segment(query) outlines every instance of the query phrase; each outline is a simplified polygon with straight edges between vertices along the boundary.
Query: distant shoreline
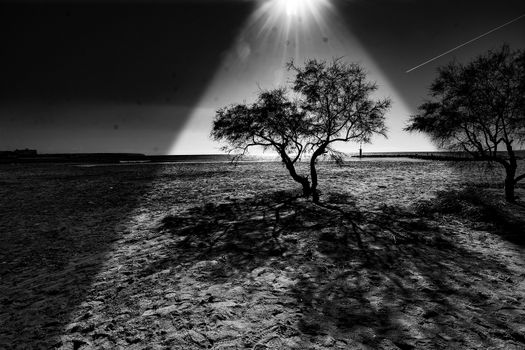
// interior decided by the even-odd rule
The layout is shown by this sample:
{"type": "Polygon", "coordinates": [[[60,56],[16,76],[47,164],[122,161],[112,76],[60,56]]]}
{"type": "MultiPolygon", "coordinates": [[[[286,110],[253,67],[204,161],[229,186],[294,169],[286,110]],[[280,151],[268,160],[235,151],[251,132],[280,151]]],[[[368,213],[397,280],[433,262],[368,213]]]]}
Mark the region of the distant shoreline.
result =
{"type": "MultiPolygon", "coordinates": [[[[473,156],[465,152],[436,151],[433,152],[393,152],[363,153],[361,157],[358,155],[354,155],[351,157],[364,158],[407,158],[427,160],[452,161],[483,161],[475,158],[473,156]]],[[[517,150],[515,151],[517,159],[525,159],[525,150],[517,150]]],[[[507,157],[507,152],[501,151],[498,153],[503,157],[507,157]]]]}
{"type": "Polygon", "coordinates": [[[28,156],[11,154],[2,156],[0,154],[0,163],[71,163],[76,164],[80,163],[85,164],[132,164],[149,163],[178,162],[198,161],[199,162],[230,161],[234,157],[223,154],[197,155],[150,155],[131,153],[62,153],[60,154],[40,154],[28,156]]]}
{"type": "MultiPolygon", "coordinates": [[[[135,164],[158,163],[213,163],[232,162],[235,156],[225,154],[176,155],[149,155],[133,153],[71,153],[22,155],[9,152],[0,152],[0,164],[46,163],[96,164],[135,164]]],[[[428,160],[451,161],[477,161],[473,157],[466,153],[462,152],[457,152],[436,151],[434,152],[381,152],[363,153],[361,157],[356,153],[348,154],[347,159],[353,161],[357,159],[384,158],[402,158],[428,160]]],[[[249,155],[241,159],[244,162],[280,161],[277,157],[249,155]]],[[[525,159],[525,150],[516,150],[517,159],[525,159]]],[[[506,156],[506,152],[501,152],[501,156],[506,156]]]]}
{"type": "Polygon", "coordinates": [[[354,158],[405,158],[427,160],[453,161],[474,161],[478,160],[466,154],[456,155],[444,154],[436,154],[436,152],[421,152],[423,153],[407,154],[364,154],[361,156],[357,155],[351,156],[354,158]]]}

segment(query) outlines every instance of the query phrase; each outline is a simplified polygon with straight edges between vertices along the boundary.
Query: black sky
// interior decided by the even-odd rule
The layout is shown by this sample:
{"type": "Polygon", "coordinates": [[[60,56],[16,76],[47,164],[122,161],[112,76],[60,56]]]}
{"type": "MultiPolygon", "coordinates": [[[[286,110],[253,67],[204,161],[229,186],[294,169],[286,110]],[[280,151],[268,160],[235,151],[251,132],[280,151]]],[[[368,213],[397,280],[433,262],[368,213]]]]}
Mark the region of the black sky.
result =
{"type": "Polygon", "coordinates": [[[375,60],[402,94],[412,108],[420,103],[422,98],[421,89],[428,86],[435,73],[437,66],[445,64],[453,59],[465,61],[488,50],[497,48],[507,42],[514,49],[525,48],[525,19],[520,20],[450,54],[437,61],[409,74],[404,73],[409,69],[421,63],[525,13],[525,1],[517,0],[489,1],[457,0],[427,0],[423,1],[407,0],[364,0],[361,1],[340,2],[339,10],[351,32],[355,33],[375,60]]]}
{"type": "MultiPolygon", "coordinates": [[[[83,1],[57,2],[0,2],[0,149],[31,147],[44,152],[120,152],[166,153],[179,134],[251,15],[260,2],[247,0],[225,1],[190,1],[167,0],[150,2],[130,1],[107,2],[83,1]]],[[[517,22],[442,59],[409,74],[404,73],[407,69],[524,13],[525,2],[514,0],[490,1],[341,0],[332,2],[342,24],[355,36],[400,95],[406,104],[413,108],[421,101],[437,66],[455,58],[463,60],[507,42],[514,48],[525,48],[525,20],[517,22]]]]}
{"type": "Polygon", "coordinates": [[[228,48],[253,5],[249,3],[213,2],[204,4],[195,2],[131,3],[50,3],[11,5],[3,5],[1,10],[2,50],[2,99],[40,100],[57,103],[70,100],[112,102],[163,103],[170,102],[191,104],[216,68],[224,50],[228,48]]]}
{"type": "Polygon", "coordinates": [[[119,2],[109,3],[89,2],[42,2],[2,3],[0,9],[0,27],[2,50],[0,101],[4,106],[0,120],[0,138],[0,148],[28,146],[51,152],[128,151],[150,153],[163,153],[168,148],[215,71],[240,27],[253,8],[254,3],[224,2],[119,2]],[[167,112],[159,111],[159,105],[172,106],[167,112]],[[155,106],[154,114],[147,106],[155,106]]]}

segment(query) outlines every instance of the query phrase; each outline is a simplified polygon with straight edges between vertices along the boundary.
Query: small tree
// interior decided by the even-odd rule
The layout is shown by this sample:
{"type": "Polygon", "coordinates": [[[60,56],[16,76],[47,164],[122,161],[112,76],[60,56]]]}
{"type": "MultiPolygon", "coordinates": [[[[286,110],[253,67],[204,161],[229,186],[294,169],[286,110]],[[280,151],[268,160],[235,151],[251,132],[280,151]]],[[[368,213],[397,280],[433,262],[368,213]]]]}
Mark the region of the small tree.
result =
{"type": "Polygon", "coordinates": [[[228,151],[239,151],[243,155],[251,146],[260,146],[266,149],[272,148],[278,153],[293,179],[302,185],[304,196],[312,196],[314,203],[319,201],[316,163],[321,155],[328,153],[340,160],[340,154],[332,147],[334,143],[352,141],[369,142],[373,134],[387,135],[383,117],[390,105],[390,100],[372,100],[370,96],[377,88],[375,84],[367,81],[363,68],[356,64],[346,64],[336,59],[329,65],[325,61],[308,60],[302,68],[291,62],[286,67],[295,73],[295,78],[291,84],[296,100],[290,99],[288,90],[284,88],[261,92],[256,102],[252,104],[237,104],[217,110],[211,134],[215,140],[225,141],[229,144],[228,151]],[[309,155],[309,176],[298,174],[295,165],[304,155],[309,155]]]}
{"type": "Polygon", "coordinates": [[[479,56],[471,62],[465,65],[453,62],[438,70],[438,76],[433,82],[430,88],[431,99],[419,106],[420,113],[411,117],[405,130],[425,132],[440,148],[467,152],[477,159],[497,162],[505,168],[505,199],[512,203],[515,199],[514,189],[517,182],[525,178],[525,173],[516,177],[517,163],[514,147],[522,145],[525,141],[525,53],[521,51],[512,51],[505,45],[498,50],[479,56]]]}

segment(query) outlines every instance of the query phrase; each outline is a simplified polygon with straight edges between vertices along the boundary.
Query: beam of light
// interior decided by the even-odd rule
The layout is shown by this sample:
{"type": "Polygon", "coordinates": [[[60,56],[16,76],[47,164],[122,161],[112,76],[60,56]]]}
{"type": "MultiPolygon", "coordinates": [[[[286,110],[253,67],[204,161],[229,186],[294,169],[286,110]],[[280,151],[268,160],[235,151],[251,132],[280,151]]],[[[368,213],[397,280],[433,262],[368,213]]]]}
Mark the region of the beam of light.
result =
{"type": "Polygon", "coordinates": [[[409,73],[423,66],[444,56],[452,52],[457,50],[462,47],[469,44],[498,30],[517,21],[522,18],[525,17],[525,14],[523,14],[503,24],[490,30],[490,31],[484,33],[474,38],[455,47],[445,52],[426,61],[406,71],[406,73],[409,73]]]}
{"type": "MultiPolygon", "coordinates": [[[[374,139],[374,144],[367,146],[367,151],[435,149],[423,136],[415,135],[409,139],[402,135],[405,119],[414,112],[405,102],[353,33],[349,31],[344,19],[339,16],[336,6],[329,0],[256,0],[258,5],[237,36],[232,47],[224,53],[222,62],[202,96],[199,102],[190,115],[187,123],[172,145],[170,154],[217,153],[220,145],[209,138],[213,118],[217,109],[234,103],[249,103],[255,100],[260,89],[270,89],[284,86],[291,77],[284,66],[291,58],[299,65],[311,58],[329,61],[340,56],[346,61],[360,63],[368,73],[368,79],[378,83],[379,88],[374,97],[381,98],[389,95],[395,102],[391,110],[387,119],[388,128],[397,132],[387,140],[380,138],[374,139]],[[400,149],[393,149],[392,143],[400,149]]],[[[355,152],[358,148],[358,144],[339,144],[337,149],[344,152],[355,152]]]]}
{"type": "Polygon", "coordinates": [[[305,0],[307,1],[295,0],[275,0],[274,2],[277,9],[280,13],[285,13],[287,16],[292,17],[298,15],[298,13],[302,10],[304,10],[305,4],[306,4],[311,1],[305,0]]]}
{"type": "Polygon", "coordinates": [[[303,20],[308,21],[313,17],[319,20],[319,17],[325,9],[332,6],[329,0],[262,0],[258,9],[255,15],[256,18],[265,17],[268,19],[267,24],[276,24],[276,20],[281,20],[284,16],[290,20],[299,17],[303,20]]]}
{"type": "Polygon", "coordinates": [[[248,39],[249,42],[256,43],[260,47],[266,47],[266,50],[271,50],[276,53],[280,51],[280,55],[282,59],[281,67],[289,58],[300,59],[301,51],[307,49],[308,44],[307,41],[315,37],[324,37],[328,31],[328,26],[326,22],[327,12],[333,10],[332,3],[328,0],[258,0],[260,4],[258,8],[248,22],[244,31],[241,36],[248,39]]]}

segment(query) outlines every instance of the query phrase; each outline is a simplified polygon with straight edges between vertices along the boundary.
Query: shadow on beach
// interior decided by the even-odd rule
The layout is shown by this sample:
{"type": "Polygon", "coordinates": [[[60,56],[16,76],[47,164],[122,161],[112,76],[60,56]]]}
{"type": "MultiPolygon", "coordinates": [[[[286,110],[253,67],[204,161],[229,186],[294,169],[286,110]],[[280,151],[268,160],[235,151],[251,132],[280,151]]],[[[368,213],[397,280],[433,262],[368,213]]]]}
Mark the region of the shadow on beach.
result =
{"type": "Polygon", "coordinates": [[[32,165],[2,165],[2,181],[0,186],[2,213],[0,244],[0,348],[48,348],[59,346],[58,336],[64,332],[64,328],[70,321],[71,312],[83,302],[94,278],[105,262],[114,242],[125,232],[125,223],[141,198],[148,191],[156,168],[143,166],[139,171],[110,167],[81,168],[62,164],[32,165]]]}
{"type": "MultiPolygon", "coordinates": [[[[435,198],[430,201],[423,201],[417,204],[417,212],[421,215],[428,217],[435,215],[454,215],[468,222],[479,229],[485,229],[497,235],[510,242],[521,246],[525,246],[525,201],[519,195],[515,203],[509,203],[504,200],[503,195],[503,188],[500,186],[474,186],[470,185],[460,189],[454,190],[441,191],[437,192],[435,198]]],[[[525,192],[521,186],[517,186],[516,190],[516,194],[524,196],[525,192]]]]}
{"type": "MultiPolygon", "coordinates": [[[[280,183],[273,166],[262,174],[261,165],[244,167],[235,172],[221,166],[196,166],[159,168],[155,166],[80,168],[44,166],[15,168],[2,180],[3,210],[8,214],[2,221],[0,245],[2,347],[39,348],[102,348],[155,346],[174,349],[231,348],[277,349],[290,348],[374,348],[378,349],[524,347],[523,248],[501,239],[497,234],[511,241],[509,233],[519,232],[521,216],[488,215],[494,207],[506,209],[495,202],[486,202],[481,194],[494,189],[462,189],[439,193],[433,199],[416,203],[411,207],[388,205],[374,199],[372,204],[362,205],[363,195],[354,197],[342,191],[325,193],[319,206],[288,190],[267,193],[268,182],[280,183]]],[[[403,188],[378,190],[377,197],[403,188]]]]}
{"type": "MultiPolygon", "coordinates": [[[[447,219],[427,215],[431,209],[424,203],[413,211],[384,206],[378,211],[361,211],[356,208],[354,198],[340,194],[327,196],[325,204],[319,206],[281,192],[259,198],[195,207],[182,214],[164,217],[158,228],[161,235],[169,235],[171,243],[162,249],[164,258],[156,260],[139,273],[138,279],[158,275],[176,279],[180,296],[173,301],[153,302],[157,306],[144,312],[142,321],[137,321],[137,328],[168,315],[178,315],[178,319],[170,318],[170,324],[179,336],[157,339],[161,344],[185,349],[216,348],[228,344],[234,348],[334,348],[361,347],[393,349],[510,346],[520,347],[525,343],[520,324],[524,315],[518,310],[522,303],[515,291],[516,273],[505,265],[505,260],[468,247],[482,244],[486,241],[473,232],[468,243],[447,219]]],[[[146,287],[142,284],[139,290],[146,293],[157,285],[146,287]]]]}

